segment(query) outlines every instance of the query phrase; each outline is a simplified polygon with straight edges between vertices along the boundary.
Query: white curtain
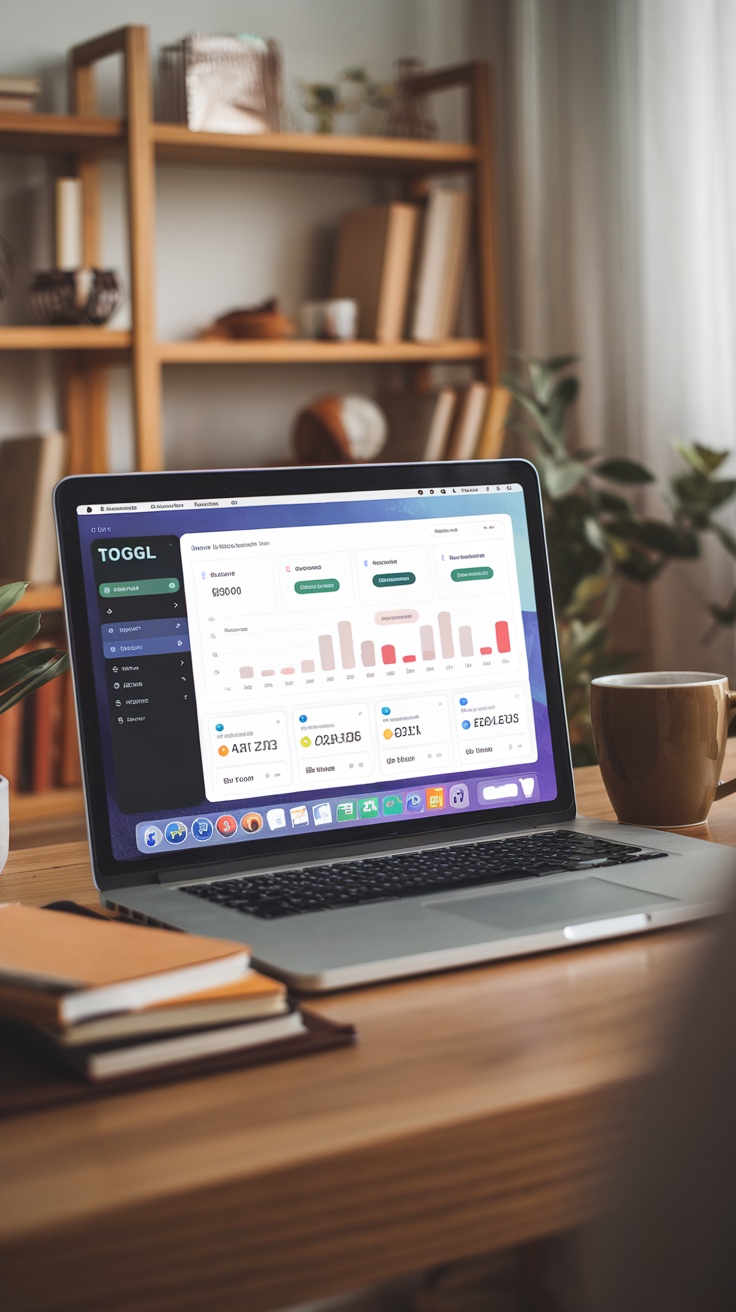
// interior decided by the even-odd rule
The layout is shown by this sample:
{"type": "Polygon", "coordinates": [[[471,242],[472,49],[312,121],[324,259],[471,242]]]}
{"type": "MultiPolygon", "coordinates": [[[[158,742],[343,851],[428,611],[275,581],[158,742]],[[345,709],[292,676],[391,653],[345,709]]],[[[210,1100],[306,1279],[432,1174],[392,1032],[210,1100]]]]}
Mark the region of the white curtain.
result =
{"type": "MultiPolygon", "coordinates": [[[[509,0],[503,6],[507,61],[504,102],[510,180],[506,218],[509,344],[539,355],[573,351],[581,355],[580,435],[586,444],[640,458],[661,476],[674,469],[673,439],[695,439],[718,449],[736,450],[736,0],[509,0]]],[[[736,566],[717,549],[700,565],[673,566],[647,593],[639,612],[648,619],[650,634],[631,633],[631,645],[649,647],[649,658],[660,668],[718,668],[736,678],[736,631],[729,630],[707,649],[700,641],[709,624],[704,602],[726,599],[736,583],[736,566]]]]}

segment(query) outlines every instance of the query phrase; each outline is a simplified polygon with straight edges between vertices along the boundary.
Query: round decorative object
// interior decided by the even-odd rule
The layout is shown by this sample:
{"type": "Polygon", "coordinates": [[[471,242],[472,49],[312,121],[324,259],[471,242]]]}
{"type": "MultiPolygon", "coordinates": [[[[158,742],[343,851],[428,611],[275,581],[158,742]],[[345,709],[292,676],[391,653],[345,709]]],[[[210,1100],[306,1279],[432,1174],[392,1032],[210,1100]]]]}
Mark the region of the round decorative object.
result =
{"type": "Polygon", "coordinates": [[[122,283],[117,271],[92,268],[83,268],[75,270],[52,269],[34,272],[27,295],[30,313],[36,322],[51,325],[103,325],[109,320],[120,302],[122,291],[122,283]]]}
{"type": "Polygon", "coordinates": [[[373,399],[361,395],[349,394],[322,397],[297,414],[293,432],[294,446],[298,460],[304,464],[336,464],[371,461],[377,458],[385,444],[388,434],[388,423],[384,412],[373,399]]]}

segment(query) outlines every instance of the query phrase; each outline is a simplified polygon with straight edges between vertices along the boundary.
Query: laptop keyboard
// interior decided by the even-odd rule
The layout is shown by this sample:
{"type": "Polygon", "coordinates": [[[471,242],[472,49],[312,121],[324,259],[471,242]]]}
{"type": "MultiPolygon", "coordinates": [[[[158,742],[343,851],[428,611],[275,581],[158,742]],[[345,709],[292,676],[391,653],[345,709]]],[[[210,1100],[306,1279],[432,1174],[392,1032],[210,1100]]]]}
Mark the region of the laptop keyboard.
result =
{"type": "Polygon", "coordinates": [[[618,866],[667,856],[666,852],[607,840],[563,829],[486,842],[472,843],[306,867],[302,869],[259,876],[248,876],[184,886],[180,891],[259,918],[268,919],[405,898],[556,873],[618,866]]]}

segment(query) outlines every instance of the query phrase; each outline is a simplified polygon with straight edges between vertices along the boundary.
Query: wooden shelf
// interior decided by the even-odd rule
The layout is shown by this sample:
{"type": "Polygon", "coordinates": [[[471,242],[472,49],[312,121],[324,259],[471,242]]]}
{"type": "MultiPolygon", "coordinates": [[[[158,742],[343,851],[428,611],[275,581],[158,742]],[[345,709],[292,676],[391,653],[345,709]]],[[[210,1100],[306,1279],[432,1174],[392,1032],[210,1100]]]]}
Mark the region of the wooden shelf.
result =
{"type": "Polygon", "coordinates": [[[0,326],[0,350],[75,350],[114,351],[127,350],[131,344],[131,332],[87,325],[73,326],[30,325],[26,326],[0,326]]]}
{"type": "Polygon", "coordinates": [[[40,153],[57,152],[81,154],[88,150],[96,154],[121,147],[125,140],[125,129],[121,119],[92,116],[52,114],[21,113],[4,111],[0,113],[0,151],[36,151],[40,153]]]}
{"type": "Polygon", "coordinates": [[[180,124],[152,123],[151,134],[157,160],[166,161],[271,168],[339,170],[363,173],[368,170],[428,173],[466,170],[477,162],[479,154],[476,144],[421,141],[365,136],[313,135],[302,133],[247,135],[195,132],[180,124]]]}
{"type": "Polygon", "coordinates": [[[329,342],[306,340],[267,341],[257,340],[240,341],[200,340],[165,341],[158,344],[158,355],[162,363],[175,364],[217,363],[284,364],[387,363],[416,364],[444,361],[469,361],[483,358],[484,346],[480,340],[459,338],[433,343],[406,341],[385,344],[372,341],[329,342]]]}

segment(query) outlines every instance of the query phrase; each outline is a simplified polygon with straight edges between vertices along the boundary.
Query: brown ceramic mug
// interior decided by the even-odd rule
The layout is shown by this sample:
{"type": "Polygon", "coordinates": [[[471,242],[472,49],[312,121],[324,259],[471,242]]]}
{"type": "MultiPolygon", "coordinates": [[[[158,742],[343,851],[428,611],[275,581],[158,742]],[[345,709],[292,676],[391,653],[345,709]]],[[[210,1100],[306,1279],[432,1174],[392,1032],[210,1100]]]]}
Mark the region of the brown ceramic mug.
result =
{"type": "Polygon", "coordinates": [[[730,717],[736,706],[736,693],[730,691],[727,677],[711,673],[668,671],[605,676],[591,681],[592,726],[603,782],[619,821],[656,827],[681,827],[703,823],[714,800],[736,791],[736,779],[723,784],[720,780],[730,717]]]}

